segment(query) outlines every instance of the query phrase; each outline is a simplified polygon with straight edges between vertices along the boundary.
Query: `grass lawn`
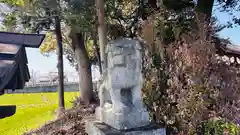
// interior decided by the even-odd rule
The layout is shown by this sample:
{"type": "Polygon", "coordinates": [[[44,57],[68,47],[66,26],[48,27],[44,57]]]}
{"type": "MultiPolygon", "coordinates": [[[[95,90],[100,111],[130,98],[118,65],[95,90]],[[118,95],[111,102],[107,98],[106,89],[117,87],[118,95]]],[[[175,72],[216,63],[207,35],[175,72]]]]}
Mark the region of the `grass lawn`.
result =
{"type": "MultiPolygon", "coordinates": [[[[13,116],[2,119],[0,119],[0,135],[20,135],[29,130],[37,128],[49,121],[55,119],[54,111],[55,112],[56,111],[58,104],[58,97],[57,93],[33,93],[29,94],[7,94],[0,96],[0,105],[17,105],[16,112],[13,116]]],[[[71,103],[75,97],[79,95],[79,93],[77,92],[65,92],[65,104],[66,108],[70,108],[72,104],[71,103]]]]}

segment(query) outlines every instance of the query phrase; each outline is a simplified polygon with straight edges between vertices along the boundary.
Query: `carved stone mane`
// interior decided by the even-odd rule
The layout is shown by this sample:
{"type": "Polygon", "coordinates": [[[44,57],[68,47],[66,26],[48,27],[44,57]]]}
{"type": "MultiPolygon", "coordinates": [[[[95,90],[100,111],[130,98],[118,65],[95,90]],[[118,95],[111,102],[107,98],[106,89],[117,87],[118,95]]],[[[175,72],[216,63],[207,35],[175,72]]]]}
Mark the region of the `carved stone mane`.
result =
{"type": "Polygon", "coordinates": [[[111,79],[111,84],[112,82],[113,87],[117,87],[121,88],[132,87],[139,84],[142,79],[142,75],[141,70],[142,69],[141,64],[141,49],[140,45],[138,41],[126,38],[122,38],[120,39],[113,41],[115,42],[110,42],[106,49],[107,59],[107,73],[108,79],[111,79]]]}

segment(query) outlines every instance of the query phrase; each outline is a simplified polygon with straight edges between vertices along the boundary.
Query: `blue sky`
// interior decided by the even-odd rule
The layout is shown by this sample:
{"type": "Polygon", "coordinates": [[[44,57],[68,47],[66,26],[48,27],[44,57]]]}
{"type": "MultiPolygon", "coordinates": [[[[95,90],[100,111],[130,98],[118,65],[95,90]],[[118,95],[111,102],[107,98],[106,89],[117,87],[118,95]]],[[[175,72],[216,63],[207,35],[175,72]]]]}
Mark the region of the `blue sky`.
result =
{"type": "MultiPolygon", "coordinates": [[[[53,53],[48,56],[49,57],[44,56],[41,54],[39,49],[37,48],[28,48],[26,49],[29,63],[28,62],[29,68],[30,68],[34,70],[38,71],[42,73],[46,73],[51,71],[55,71],[57,70],[56,66],[57,62],[57,55],[53,53]]],[[[75,72],[74,68],[70,66],[69,62],[68,61],[64,55],[64,66],[65,70],[72,72],[75,72]]]]}
{"type": "MultiPolygon", "coordinates": [[[[222,30],[219,34],[221,37],[227,38],[231,38],[229,39],[231,40],[233,44],[240,45],[240,26],[236,27],[235,27],[222,30]]],[[[218,19],[221,24],[226,24],[227,22],[232,20],[231,16],[228,15],[228,13],[219,12],[219,11],[215,9],[214,11],[213,9],[213,14],[217,16],[218,19]]],[[[239,14],[240,12],[238,12],[234,14],[239,14]]]]}
{"type": "MultiPolygon", "coordinates": [[[[57,62],[57,56],[55,53],[49,54],[51,55],[47,57],[42,55],[40,52],[40,50],[35,48],[26,48],[27,55],[28,59],[28,66],[31,72],[33,69],[36,73],[37,71],[39,75],[44,75],[48,73],[49,72],[57,72],[57,66],[56,68],[57,62]]],[[[70,65],[68,61],[64,55],[64,70],[66,73],[70,73],[75,75],[74,76],[70,75],[67,74],[69,80],[69,81],[74,80],[76,80],[76,78],[75,79],[71,77],[77,77],[77,73],[75,69],[71,66],[70,65]]],[[[93,74],[93,78],[94,80],[98,78],[100,74],[99,73],[95,68],[92,68],[93,74]]]]}

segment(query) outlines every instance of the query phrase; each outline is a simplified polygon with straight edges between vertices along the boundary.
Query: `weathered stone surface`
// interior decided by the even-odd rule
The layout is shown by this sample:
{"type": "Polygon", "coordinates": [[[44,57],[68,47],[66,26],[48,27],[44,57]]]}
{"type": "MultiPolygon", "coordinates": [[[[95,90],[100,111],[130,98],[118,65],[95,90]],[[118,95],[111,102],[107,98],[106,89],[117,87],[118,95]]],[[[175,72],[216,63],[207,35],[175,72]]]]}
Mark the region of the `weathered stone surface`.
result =
{"type": "Polygon", "coordinates": [[[100,120],[100,117],[102,117],[101,120],[102,121],[107,124],[114,128],[119,130],[123,130],[135,128],[140,126],[144,126],[149,124],[149,118],[147,110],[143,108],[142,109],[134,108],[128,108],[133,110],[129,110],[125,109],[125,112],[119,113],[114,113],[112,109],[111,108],[102,110],[98,107],[96,110],[96,119],[100,120]]]}
{"type": "Polygon", "coordinates": [[[142,82],[143,79],[141,71],[142,66],[141,57],[141,48],[140,43],[136,40],[125,38],[123,38],[110,42],[106,49],[108,64],[106,74],[103,78],[103,82],[99,88],[100,106],[98,110],[99,118],[100,121],[105,123],[119,130],[133,128],[141,126],[148,124],[149,119],[148,114],[146,110],[143,105],[141,96],[142,82]]]}
{"type": "Polygon", "coordinates": [[[100,86],[98,92],[100,100],[100,105],[95,111],[97,116],[92,120],[88,120],[86,123],[86,130],[89,135],[165,135],[165,130],[162,128],[153,128],[151,123],[149,125],[149,116],[147,111],[143,104],[142,99],[142,95],[141,91],[143,83],[142,70],[142,63],[141,48],[140,43],[136,40],[126,38],[122,38],[116,40],[109,43],[106,50],[107,56],[107,69],[103,75],[100,86]]]}
{"type": "Polygon", "coordinates": [[[101,123],[98,121],[93,117],[90,117],[86,119],[86,131],[87,131],[89,135],[166,135],[166,133],[165,128],[163,128],[155,124],[149,124],[145,126],[140,127],[132,129],[125,130],[119,131],[121,130],[117,130],[108,125],[104,123],[101,123]]]}

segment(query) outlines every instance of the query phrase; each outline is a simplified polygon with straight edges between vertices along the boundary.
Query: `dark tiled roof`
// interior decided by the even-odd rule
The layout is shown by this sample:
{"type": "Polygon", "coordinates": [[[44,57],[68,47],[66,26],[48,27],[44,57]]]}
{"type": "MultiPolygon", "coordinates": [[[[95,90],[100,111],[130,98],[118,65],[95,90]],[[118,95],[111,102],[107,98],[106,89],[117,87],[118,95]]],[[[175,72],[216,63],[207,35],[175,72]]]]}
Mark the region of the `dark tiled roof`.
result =
{"type": "Polygon", "coordinates": [[[0,33],[0,93],[3,93],[5,89],[10,89],[14,90],[17,89],[21,89],[25,86],[25,82],[29,81],[30,77],[26,52],[25,47],[29,47],[38,48],[42,42],[45,36],[45,35],[24,34],[15,33],[1,32],[0,33]]]}
{"type": "Polygon", "coordinates": [[[45,35],[43,34],[24,34],[16,33],[4,32],[0,32],[0,42],[2,43],[13,44],[24,45],[24,47],[39,48],[39,47],[44,39],[45,37],[45,35]]]}
{"type": "Polygon", "coordinates": [[[240,46],[238,45],[236,45],[232,44],[230,40],[221,38],[219,37],[213,37],[213,42],[215,45],[215,47],[217,51],[216,53],[220,55],[220,56],[225,55],[229,57],[240,57],[240,46]]]}

